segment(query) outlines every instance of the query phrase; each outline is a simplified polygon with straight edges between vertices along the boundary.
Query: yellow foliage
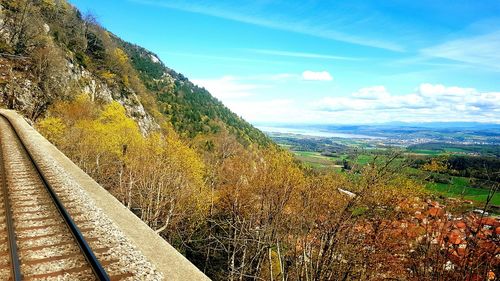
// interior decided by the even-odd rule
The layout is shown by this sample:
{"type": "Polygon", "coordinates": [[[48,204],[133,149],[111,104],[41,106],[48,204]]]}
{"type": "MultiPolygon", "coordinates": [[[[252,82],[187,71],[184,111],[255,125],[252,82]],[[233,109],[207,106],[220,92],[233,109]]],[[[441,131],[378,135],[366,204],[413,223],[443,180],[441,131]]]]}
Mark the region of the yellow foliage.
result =
{"type": "Polygon", "coordinates": [[[257,173],[261,175],[259,179],[260,183],[256,185],[263,186],[266,191],[273,195],[268,196],[275,196],[279,197],[284,196],[285,198],[287,192],[293,192],[298,191],[297,189],[304,185],[305,181],[304,175],[303,173],[294,162],[294,157],[290,153],[273,148],[269,148],[263,152],[263,156],[257,166],[257,173]]]}
{"type": "Polygon", "coordinates": [[[160,232],[177,223],[185,217],[190,217],[193,221],[203,221],[195,218],[203,217],[206,212],[209,202],[208,193],[203,182],[204,168],[203,163],[196,153],[173,134],[165,135],[157,132],[151,134],[142,142],[131,151],[126,160],[127,166],[134,181],[134,188],[135,200],[141,211],[141,218],[152,227],[160,232]]]}
{"type": "Polygon", "coordinates": [[[190,181],[192,186],[196,188],[202,188],[203,185],[204,165],[202,161],[196,152],[186,144],[182,142],[180,138],[175,134],[171,133],[164,136],[165,142],[164,146],[165,152],[165,158],[177,164],[180,172],[181,170],[190,181]]]}
{"type": "Polygon", "coordinates": [[[109,32],[109,31],[103,29],[102,31],[102,35],[104,38],[102,39],[107,40],[111,40],[111,36],[109,32]]]}
{"type": "Polygon", "coordinates": [[[55,0],[42,0],[42,4],[47,7],[53,8],[56,5],[55,0]]]}
{"type": "Polygon", "coordinates": [[[100,73],[100,77],[108,81],[109,82],[115,78],[116,76],[116,74],[112,73],[109,71],[105,70],[100,73]]]}
{"type": "MultiPolygon", "coordinates": [[[[148,199],[146,208],[150,208],[152,203],[156,206],[163,206],[173,198],[176,208],[183,208],[202,213],[206,209],[208,193],[204,189],[204,165],[198,154],[180,139],[169,123],[163,123],[161,132],[152,133],[146,137],[142,136],[138,126],[134,120],[126,115],[125,108],[117,102],[112,102],[99,109],[84,93],[75,97],[72,101],[57,102],[50,110],[51,114],[58,117],[47,118],[40,121],[39,126],[42,133],[52,140],[59,140],[63,135],[67,137],[60,146],[71,157],[93,176],[103,177],[108,181],[112,177],[117,177],[116,173],[128,172],[133,182],[142,184],[133,185],[134,192],[148,199]],[[162,196],[149,197],[152,188],[160,188],[162,196]]],[[[123,196],[122,182],[119,183],[118,196],[123,196]]],[[[131,198],[122,200],[136,200],[131,198]]],[[[138,203],[143,199],[137,199],[138,203]]]]}
{"type": "Polygon", "coordinates": [[[129,63],[129,59],[126,53],[122,49],[118,48],[113,48],[108,54],[107,62],[108,70],[101,73],[101,77],[102,77],[108,80],[115,79],[117,74],[121,79],[121,80],[126,87],[130,87],[133,84],[137,87],[136,91],[140,92],[140,86],[137,86],[141,83],[133,83],[135,81],[133,75],[133,70],[129,63]]]}
{"type": "Polygon", "coordinates": [[[122,78],[123,83],[126,87],[130,87],[130,83],[129,78],[127,75],[123,75],[122,78]]]}
{"type": "Polygon", "coordinates": [[[46,117],[38,122],[36,126],[39,132],[45,136],[48,140],[57,145],[59,143],[60,143],[64,136],[64,134],[66,127],[64,123],[61,119],[62,118],[54,117],[46,117]]]}
{"type": "Polygon", "coordinates": [[[90,101],[90,99],[88,95],[83,93],[81,94],[76,95],[73,102],[75,105],[77,107],[86,103],[89,103],[90,101]]]}
{"type": "Polygon", "coordinates": [[[60,117],[68,126],[72,126],[77,120],[87,120],[95,118],[97,113],[96,106],[90,99],[88,95],[83,93],[75,96],[73,100],[69,101],[59,101],[54,104],[50,110],[51,114],[60,117]]]}
{"type": "Polygon", "coordinates": [[[55,8],[61,8],[67,11],[68,10],[72,7],[66,1],[56,0],[42,0],[42,5],[46,8],[54,9],[55,8]]]}
{"type": "Polygon", "coordinates": [[[436,172],[443,172],[447,170],[448,169],[448,165],[445,159],[432,158],[430,163],[427,163],[423,165],[423,169],[427,171],[436,172]]]}
{"type": "Polygon", "coordinates": [[[128,57],[125,52],[121,49],[119,48],[115,48],[114,53],[114,59],[121,65],[125,65],[128,61],[128,57]]]}
{"type": "Polygon", "coordinates": [[[77,125],[82,129],[87,131],[91,144],[95,146],[96,149],[113,155],[119,158],[122,157],[126,149],[140,141],[142,136],[138,127],[134,120],[126,116],[125,108],[117,102],[115,101],[106,106],[99,116],[97,120],[93,121],[81,122],[77,125]]]}
{"type": "Polygon", "coordinates": [[[162,122],[160,125],[162,133],[167,136],[172,135],[177,138],[179,138],[178,134],[177,133],[170,122],[162,122]]]}
{"type": "Polygon", "coordinates": [[[273,249],[268,249],[267,257],[264,261],[259,279],[266,280],[282,280],[283,278],[281,268],[281,264],[278,253],[273,249]]]}

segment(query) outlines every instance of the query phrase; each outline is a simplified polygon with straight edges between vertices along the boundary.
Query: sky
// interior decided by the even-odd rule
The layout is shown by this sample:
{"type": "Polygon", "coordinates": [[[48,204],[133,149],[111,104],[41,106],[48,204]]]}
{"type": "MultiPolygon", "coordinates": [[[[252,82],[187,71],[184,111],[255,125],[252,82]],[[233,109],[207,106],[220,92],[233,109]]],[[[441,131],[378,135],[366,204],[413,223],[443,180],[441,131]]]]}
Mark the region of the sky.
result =
{"type": "Polygon", "coordinates": [[[205,88],[237,114],[256,125],[281,123],[322,124],[380,123],[397,121],[410,122],[438,122],[455,121],[500,123],[500,1],[494,0],[418,0],[381,1],[261,0],[246,1],[228,0],[69,0],[83,12],[90,12],[96,15],[100,24],[123,39],[142,46],[156,53],[167,66],[183,74],[196,84],[205,88]]]}

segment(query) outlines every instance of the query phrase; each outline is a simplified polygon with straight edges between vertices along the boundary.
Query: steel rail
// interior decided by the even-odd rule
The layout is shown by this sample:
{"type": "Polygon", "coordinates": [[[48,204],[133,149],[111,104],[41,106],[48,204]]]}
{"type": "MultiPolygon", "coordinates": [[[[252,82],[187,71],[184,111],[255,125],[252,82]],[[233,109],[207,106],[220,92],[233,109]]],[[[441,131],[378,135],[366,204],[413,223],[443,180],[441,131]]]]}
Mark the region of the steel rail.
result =
{"type": "Polygon", "coordinates": [[[3,154],[3,150],[1,147],[2,143],[0,139],[0,173],[2,184],[1,182],[2,187],[4,202],[6,223],[7,229],[7,235],[10,259],[12,278],[13,281],[22,281],[22,276],[20,268],[20,263],[19,256],[17,250],[17,246],[14,225],[12,217],[12,212],[8,195],[8,191],[6,177],[6,173],[3,154]]]}
{"type": "Polygon", "coordinates": [[[57,209],[63,218],[70,231],[77,243],[98,280],[105,281],[110,281],[109,276],[98,260],[77,226],[67,211],[50,184],[45,177],[41,169],[34,159],[33,154],[28,149],[23,140],[10,120],[1,113],[0,116],[5,119],[12,129],[20,144],[22,149],[25,151],[30,161],[33,165],[39,178],[42,182],[46,190],[47,190],[57,209]]]}

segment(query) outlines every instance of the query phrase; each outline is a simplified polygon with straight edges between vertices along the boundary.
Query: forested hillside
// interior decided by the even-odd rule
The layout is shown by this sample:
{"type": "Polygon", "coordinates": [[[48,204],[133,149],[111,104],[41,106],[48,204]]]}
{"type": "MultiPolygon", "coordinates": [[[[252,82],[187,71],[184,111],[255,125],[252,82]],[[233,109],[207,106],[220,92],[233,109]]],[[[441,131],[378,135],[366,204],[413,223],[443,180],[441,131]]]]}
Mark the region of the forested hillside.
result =
{"type": "Polygon", "coordinates": [[[397,153],[342,174],[327,170],[315,171],[302,166],[291,154],[277,147],[266,136],[229,110],[204,89],[192,84],[186,77],[168,68],[153,53],[119,39],[99,24],[93,15],[84,15],[64,0],[0,0],[0,89],[2,106],[19,110],[52,142],[85,171],[214,280],[453,280],[484,280],[499,275],[500,260],[498,256],[500,224],[496,219],[463,212],[459,203],[438,198],[424,192],[421,183],[400,175],[402,161],[397,153]]]}
{"type": "Polygon", "coordinates": [[[148,90],[155,95],[160,112],[169,118],[176,130],[187,137],[192,138],[199,134],[203,134],[219,132],[221,125],[228,129],[246,144],[257,143],[261,145],[265,145],[270,143],[269,139],[261,132],[253,127],[247,122],[232,112],[219,101],[212,96],[208,91],[193,84],[187,78],[171,69],[167,68],[157,56],[141,47],[121,40],[119,38],[113,37],[125,51],[130,58],[133,67],[137,70],[142,81],[148,90]]]}

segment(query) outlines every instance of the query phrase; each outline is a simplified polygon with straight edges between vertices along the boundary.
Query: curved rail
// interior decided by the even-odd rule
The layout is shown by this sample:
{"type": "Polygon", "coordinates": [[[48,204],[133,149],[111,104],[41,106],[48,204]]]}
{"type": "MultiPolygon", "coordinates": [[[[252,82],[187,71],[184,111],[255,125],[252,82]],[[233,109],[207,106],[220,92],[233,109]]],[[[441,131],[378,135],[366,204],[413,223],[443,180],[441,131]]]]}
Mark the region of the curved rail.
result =
{"type": "MultiPolygon", "coordinates": [[[[102,281],[109,281],[110,279],[108,275],[98,260],[83,236],[83,235],[65,208],[50,184],[43,174],[38,164],[36,163],[32,154],[28,149],[14,126],[8,118],[2,114],[0,114],[1,118],[4,118],[12,129],[20,144],[22,149],[25,151],[28,158],[35,169],[39,178],[48,192],[57,209],[63,218],[71,233],[85,257],[92,269],[92,270],[97,278],[102,281]]],[[[17,257],[17,264],[12,261],[13,272],[20,272],[19,260],[17,257]]],[[[15,241],[15,235],[13,238],[13,249],[17,249],[15,241]]],[[[6,189],[5,177],[4,179],[4,188],[6,189]]],[[[22,279],[13,279],[17,281],[22,279]]],[[[9,236],[9,242],[11,239],[9,236]]],[[[10,242],[11,246],[12,246],[12,242],[10,242]]],[[[12,248],[11,249],[11,255],[12,253],[12,248]]]]}
{"type": "Polygon", "coordinates": [[[7,230],[7,237],[10,259],[12,278],[13,281],[22,281],[22,275],[20,269],[20,263],[19,256],[17,250],[17,245],[15,236],[14,225],[12,217],[12,211],[9,200],[8,195],[8,190],[6,180],[6,176],[3,155],[3,151],[0,154],[0,173],[2,184],[1,182],[2,187],[5,211],[5,215],[7,230]]]}

